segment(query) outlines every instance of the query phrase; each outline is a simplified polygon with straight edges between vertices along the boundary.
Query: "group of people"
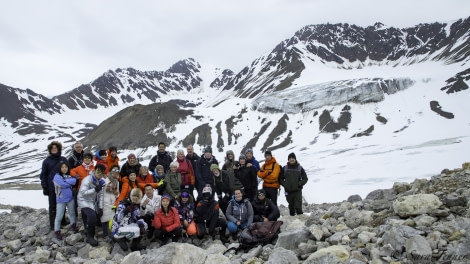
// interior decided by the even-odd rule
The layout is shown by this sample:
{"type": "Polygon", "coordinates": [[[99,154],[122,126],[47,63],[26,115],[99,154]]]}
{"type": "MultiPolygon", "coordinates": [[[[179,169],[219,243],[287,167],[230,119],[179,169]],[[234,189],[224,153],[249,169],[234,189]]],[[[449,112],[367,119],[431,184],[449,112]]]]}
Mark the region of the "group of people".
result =
{"type": "Polygon", "coordinates": [[[57,239],[62,239],[61,226],[65,226],[64,219],[66,207],[69,214],[70,223],[69,232],[79,232],[76,221],[79,208],[86,235],[86,242],[93,246],[99,245],[94,235],[96,226],[101,226],[104,239],[109,242],[116,241],[123,250],[129,250],[128,243],[131,239],[130,250],[140,250],[144,248],[140,242],[144,234],[150,240],[159,239],[163,243],[180,240],[184,241],[193,236],[201,239],[207,235],[215,237],[218,228],[219,238],[224,244],[229,242],[225,232],[227,228],[235,241],[240,231],[256,222],[276,221],[280,216],[277,200],[281,185],[284,187],[290,215],[302,214],[302,189],[308,179],[304,169],[299,164],[294,153],[289,154],[287,165],[281,166],[268,150],[264,153],[265,161],[262,165],[254,158],[252,149],[248,149],[236,159],[234,151],[228,150],[221,169],[217,159],[213,156],[211,147],[205,147],[201,156],[197,155],[192,145],[186,146],[187,154],[180,148],[176,153],[175,160],[166,150],[166,146],[162,141],[158,145],[158,150],[147,166],[141,164],[135,154],[129,154],[125,163],[120,166],[116,147],[112,146],[105,150],[98,150],[94,154],[84,152],[82,142],[75,143],[73,153],[68,159],[62,156],[62,143],[53,140],[48,146],[49,155],[43,162],[40,177],[44,195],[48,196],[50,225],[57,239]],[[258,189],[258,181],[262,181],[262,188],[258,189]]]}

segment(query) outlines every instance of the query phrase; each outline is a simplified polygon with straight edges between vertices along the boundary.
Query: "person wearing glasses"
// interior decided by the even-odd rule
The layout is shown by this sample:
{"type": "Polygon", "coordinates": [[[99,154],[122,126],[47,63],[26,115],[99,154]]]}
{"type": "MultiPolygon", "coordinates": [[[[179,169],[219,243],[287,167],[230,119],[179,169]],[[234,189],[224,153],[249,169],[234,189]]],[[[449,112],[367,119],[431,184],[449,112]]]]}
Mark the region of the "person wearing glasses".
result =
{"type": "Polygon", "coordinates": [[[266,193],[264,189],[259,189],[261,190],[258,190],[256,198],[251,202],[253,208],[254,214],[253,222],[262,222],[275,221],[280,217],[280,213],[279,208],[275,205],[273,201],[266,197],[266,193]]]}

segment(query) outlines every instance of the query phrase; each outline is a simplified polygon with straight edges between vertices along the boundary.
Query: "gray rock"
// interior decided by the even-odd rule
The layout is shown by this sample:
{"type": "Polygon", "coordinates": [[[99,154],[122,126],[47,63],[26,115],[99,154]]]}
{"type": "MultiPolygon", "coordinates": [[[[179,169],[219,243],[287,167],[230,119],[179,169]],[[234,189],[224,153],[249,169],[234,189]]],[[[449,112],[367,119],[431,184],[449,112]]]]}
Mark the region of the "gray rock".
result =
{"type": "Polygon", "coordinates": [[[295,250],[298,249],[298,245],[301,243],[305,243],[308,241],[310,234],[309,230],[305,227],[301,229],[296,229],[283,232],[280,233],[276,244],[275,247],[280,247],[291,250],[295,250]]]}
{"type": "Polygon", "coordinates": [[[353,203],[357,202],[362,201],[362,199],[360,195],[356,194],[357,195],[352,195],[347,198],[347,201],[351,203],[353,203]]]}
{"type": "Polygon", "coordinates": [[[229,258],[228,258],[220,253],[217,253],[213,254],[209,254],[206,259],[205,263],[208,264],[230,264],[232,263],[229,258]]]}
{"type": "Polygon", "coordinates": [[[466,206],[467,202],[467,201],[466,197],[460,195],[454,192],[449,194],[443,199],[445,205],[449,207],[456,206],[466,206]]]}
{"type": "Polygon", "coordinates": [[[416,194],[418,195],[413,195],[397,198],[393,203],[393,209],[395,213],[402,217],[404,217],[430,213],[434,210],[439,208],[443,204],[436,195],[432,194],[416,194]]]}
{"type": "Polygon", "coordinates": [[[294,264],[300,263],[296,256],[292,251],[284,249],[285,248],[277,247],[279,248],[275,248],[269,258],[265,263],[266,264],[283,264],[287,263],[294,264]]]}
{"type": "Polygon", "coordinates": [[[333,246],[332,246],[325,248],[323,248],[310,255],[304,263],[342,263],[346,261],[349,257],[349,252],[345,247],[337,245],[333,246]]]}
{"type": "Polygon", "coordinates": [[[128,254],[124,257],[120,263],[121,264],[132,264],[139,263],[142,259],[142,257],[140,251],[136,251],[128,254]]]}
{"type": "Polygon", "coordinates": [[[419,235],[417,235],[410,238],[406,240],[405,246],[407,257],[408,259],[414,261],[412,262],[417,262],[422,260],[430,262],[432,258],[432,250],[430,245],[428,241],[423,237],[419,235]]]}

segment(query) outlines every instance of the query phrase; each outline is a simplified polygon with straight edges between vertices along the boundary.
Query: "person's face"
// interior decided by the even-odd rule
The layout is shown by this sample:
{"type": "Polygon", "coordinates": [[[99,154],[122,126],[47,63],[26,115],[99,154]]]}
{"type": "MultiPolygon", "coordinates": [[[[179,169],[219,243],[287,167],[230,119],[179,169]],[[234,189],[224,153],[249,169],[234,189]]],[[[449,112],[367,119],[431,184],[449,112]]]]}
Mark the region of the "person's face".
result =
{"type": "Polygon", "coordinates": [[[87,165],[89,165],[92,161],[92,159],[88,157],[84,157],[83,162],[87,165]]]}
{"type": "Polygon", "coordinates": [[[203,200],[205,201],[209,201],[210,199],[211,194],[207,192],[205,193],[203,193],[203,200]]]}
{"type": "Polygon", "coordinates": [[[181,199],[183,203],[187,203],[189,199],[189,197],[183,197],[182,195],[181,199]]]}
{"type": "Polygon", "coordinates": [[[114,150],[110,152],[111,157],[115,158],[117,155],[117,151],[114,150]]]}
{"type": "Polygon", "coordinates": [[[204,155],[204,156],[206,159],[210,159],[212,155],[213,154],[209,152],[205,152],[204,155]]]}
{"type": "Polygon", "coordinates": [[[234,194],[235,195],[235,199],[238,201],[241,201],[243,195],[242,194],[240,190],[236,190],[234,194]]]}
{"type": "Polygon", "coordinates": [[[214,175],[218,176],[219,174],[219,170],[217,169],[213,169],[212,171],[214,175]]]}
{"type": "Polygon", "coordinates": [[[265,159],[266,161],[270,161],[272,158],[272,156],[270,155],[265,155],[265,159]]]}
{"type": "Polygon", "coordinates": [[[140,172],[142,176],[143,175],[145,175],[143,176],[148,175],[148,169],[146,168],[141,168],[140,172]]]}
{"type": "Polygon", "coordinates": [[[190,155],[192,155],[194,151],[194,149],[192,145],[189,145],[187,148],[187,153],[190,155]]]}
{"type": "Polygon", "coordinates": [[[129,176],[129,180],[131,181],[135,181],[136,179],[136,173],[130,173],[129,176]]]}
{"type": "Polygon", "coordinates": [[[139,196],[135,195],[132,195],[131,198],[132,203],[138,203],[139,201],[139,196]]]}
{"type": "Polygon", "coordinates": [[[160,152],[164,152],[166,147],[164,144],[160,144],[159,146],[158,144],[158,151],[160,152]]]}
{"type": "Polygon", "coordinates": [[[145,187],[145,194],[146,194],[148,198],[153,198],[154,189],[150,186],[146,186],[148,187],[145,187]]]}
{"type": "Polygon", "coordinates": [[[240,165],[245,165],[246,164],[246,160],[244,159],[240,159],[239,161],[240,165]]]}
{"type": "Polygon", "coordinates": [[[289,157],[288,162],[293,165],[294,164],[296,163],[296,159],[294,158],[290,158],[289,157]]]}
{"type": "Polygon", "coordinates": [[[170,171],[173,172],[173,173],[177,171],[177,166],[172,165],[171,167],[170,165],[170,171]]]}
{"type": "Polygon", "coordinates": [[[110,172],[113,177],[114,175],[115,179],[119,174],[119,169],[116,167],[114,167],[110,172]]]}
{"type": "Polygon", "coordinates": [[[63,174],[67,173],[68,169],[68,166],[66,164],[62,164],[60,169],[63,174]]]}
{"type": "Polygon", "coordinates": [[[185,157],[185,156],[184,152],[178,152],[177,157],[179,160],[183,160],[185,157]]]}
{"type": "Polygon", "coordinates": [[[77,153],[81,153],[83,149],[83,145],[81,144],[75,144],[74,149],[77,153]]]}
{"type": "Polygon", "coordinates": [[[234,157],[230,152],[227,156],[229,160],[233,160],[233,156],[234,157]]]}
{"type": "Polygon", "coordinates": [[[253,157],[253,153],[249,152],[247,153],[245,154],[247,155],[245,155],[248,160],[249,160],[253,157]]]}
{"type": "Polygon", "coordinates": [[[160,168],[157,170],[157,172],[159,175],[163,175],[164,173],[164,169],[160,168]]]}
{"type": "Polygon", "coordinates": [[[258,193],[258,198],[259,200],[263,200],[265,198],[265,194],[263,193],[258,193]]]}
{"type": "Polygon", "coordinates": [[[56,145],[52,145],[50,152],[53,154],[59,153],[58,152],[58,147],[56,145]]]}
{"type": "Polygon", "coordinates": [[[170,202],[168,199],[163,199],[162,198],[161,203],[164,208],[167,208],[169,206],[170,202]]]}
{"type": "Polygon", "coordinates": [[[95,170],[95,176],[98,180],[102,178],[103,178],[104,174],[101,170],[95,170]]]}
{"type": "Polygon", "coordinates": [[[137,163],[137,159],[135,157],[131,157],[129,158],[129,162],[132,166],[133,165],[137,163]]]}

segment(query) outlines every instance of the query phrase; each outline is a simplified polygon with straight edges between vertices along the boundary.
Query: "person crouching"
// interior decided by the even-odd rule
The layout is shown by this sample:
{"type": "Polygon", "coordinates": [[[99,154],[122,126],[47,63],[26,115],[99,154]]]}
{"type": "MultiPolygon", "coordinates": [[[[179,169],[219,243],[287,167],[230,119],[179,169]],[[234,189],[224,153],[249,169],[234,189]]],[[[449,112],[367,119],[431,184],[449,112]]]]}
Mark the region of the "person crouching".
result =
{"type": "Polygon", "coordinates": [[[161,199],[161,208],[156,211],[153,221],[153,225],[155,229],[155,237],[162,241],[162,245],[166,244],[170,238],[176,243],[181,236],[182,232],[179,215],[177,209],[170,205],[171,198],[168,194],[164,194],[161,199]]]}
{"type": "Polygon", "coordinates": [[[113,236],[117,241],[122,250],[127,251],[128,249],[127,240],[132,238],[131,249],[133,251],[139,251],[146,248],[140,244],[140,242],[148,227],[144,220],[140,218],[140,202],[143,196],[142,191],[138,188],[131,189],[130,199],[125,199],[120,202],[116,210],[116,214],[114,215],[111,232],[113,236]]]}

